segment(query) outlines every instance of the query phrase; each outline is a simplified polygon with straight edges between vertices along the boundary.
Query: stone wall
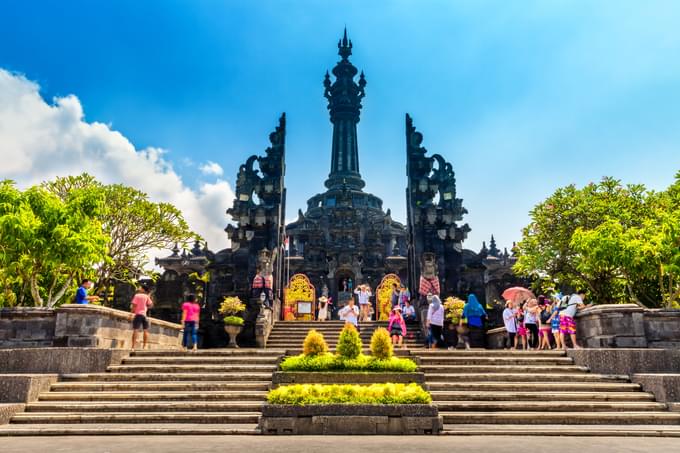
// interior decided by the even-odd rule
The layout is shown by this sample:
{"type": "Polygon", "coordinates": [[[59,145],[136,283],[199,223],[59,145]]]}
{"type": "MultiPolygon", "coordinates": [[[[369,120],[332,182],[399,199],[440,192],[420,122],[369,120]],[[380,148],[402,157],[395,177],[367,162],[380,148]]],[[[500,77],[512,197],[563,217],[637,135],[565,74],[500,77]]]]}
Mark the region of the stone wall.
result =
{"type": "Polygon", "coordinates": [[[653,393],[657,401],[665,403],[680,402],[680,374],[643,373],[641,374],[636,374],[632,376],[632,381],[641,385],[644,391],[653,393]]]}
{"type": "Polygon", "coordinates": [[[54,310],[38,308],[21,308],[4,309],[0,310],[0,348],[3,347],[37,347],[52,346],[54,338],[56,315],[54,310]]]}
{"type": "MultiPolygon", "coordinates": [[[[55,309],[23,308],[5,309],[0,312],[0,348],[18,348],[51,346],[109,348],[131,348],[131,322],[134,314],[128,312],[95,305],[79,305],[67,304],[55,309]]],[[[150,318],[149,347],[153,349],[179,348],[181,325],[150,318]]]]}
{"type": "Polygon", "coordinates": [[[567,355],[573,359],[576,365],[585,366],[595,373],[632,375],[638,373],[680,373],[680,350],[674,349],[628,348],[610,348],[608,349],[569,349],[567,355]]]}
{"type": "Polygon", "coordinates": [[[656,309],[645,310],[644,321],[644,328],[645,334],[649,347],[672,348],[680,348],[680,310],[656,309]]]}
{"type": "Polygon", "coordinates": [[[55,373],[59,374],[104,372],[109,365],[120,364],[123,358],[129,356],[129,351],[120,349],[84,348],[62,348],[48,347],[46,348],[34,348],[0,349],[0,373],[55,373]]]}
{"type": "Polygon", "coordinates": [[[58,378],[58,374],[41,374],[37,375],[25,374],[0,374],[0,402],[5,403],[25,403],[37,401],[39,394],[48,391],[53,383],[57,382],[58,378]]]}

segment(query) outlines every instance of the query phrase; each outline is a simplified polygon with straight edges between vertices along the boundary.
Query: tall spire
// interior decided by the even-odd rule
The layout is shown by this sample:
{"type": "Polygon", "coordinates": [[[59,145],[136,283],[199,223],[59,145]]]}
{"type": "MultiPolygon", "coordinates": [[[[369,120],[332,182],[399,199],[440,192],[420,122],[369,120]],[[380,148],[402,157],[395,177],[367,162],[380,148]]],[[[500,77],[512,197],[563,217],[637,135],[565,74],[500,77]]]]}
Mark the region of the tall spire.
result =
{"type": "Polygon", "coordinates": [[[342,58],[331,71],[336,80],[332,83],[330,75],[327,71],[324,78],[324,95],[328,101],[328,107],[333,128],[333,134],[331,170],[325,184],[328,189],[336,189],[345,186],[352,189],[361,190],[365,185],[359,171],[357,132],[356,126],[360,118],[361,100],[365,95],[366,80],[362,71],[357,82],[353,81],[359,70],[347,59],[352,53],[352,43],[347,36],[346,27],[343,36],[338,43],[338,53],[342,58]]]}

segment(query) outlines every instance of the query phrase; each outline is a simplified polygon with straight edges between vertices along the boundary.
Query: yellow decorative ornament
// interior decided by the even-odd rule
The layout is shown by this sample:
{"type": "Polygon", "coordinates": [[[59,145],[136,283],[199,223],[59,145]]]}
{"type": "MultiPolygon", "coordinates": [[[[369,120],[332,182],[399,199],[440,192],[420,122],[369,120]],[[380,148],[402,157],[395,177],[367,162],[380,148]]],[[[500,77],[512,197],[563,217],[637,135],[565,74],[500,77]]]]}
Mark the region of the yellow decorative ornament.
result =
{"type": "Polygon", "coordinates": [[[291,277],[288,285],[284,290],[284,320],[314,320],[316,296],[315,295],[315,289],[305,274],[296,274],[291,277]]]}
{"type": "Polygon", "coordinates": [[[389,316],[392,309],[392,299],[393,285],[397,283],[397,287],[401,287],[401,279],[395,274],[386,274],[383,278],[376,291],[376,296],[378,312],[378,320],[385,321],[389,319],[389,316]]]}

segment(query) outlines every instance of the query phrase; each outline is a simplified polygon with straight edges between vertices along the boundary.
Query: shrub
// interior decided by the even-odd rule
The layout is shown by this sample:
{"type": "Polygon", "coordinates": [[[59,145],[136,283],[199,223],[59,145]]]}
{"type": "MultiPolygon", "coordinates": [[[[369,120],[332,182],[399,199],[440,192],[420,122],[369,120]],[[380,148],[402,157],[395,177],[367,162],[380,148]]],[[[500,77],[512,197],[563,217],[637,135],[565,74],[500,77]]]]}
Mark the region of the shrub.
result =
{"type": "Polygon", "coordinates": [[[360,355],[363,347],[359,333],[354,325],[347,323],[342,330],[339,337],[337,345],[337,353],[342,357],[350,359],[354,359],[360,355]]]}
{"type": "Polygon", "coordinates": [[[308,356],[315,356],[327,353],[328,351],[328,346],[322,334],[314,329],[311,329],[308,333],[303,343],[303,355],[308,356]]]}
{"type": "Polygon", "coordinates": [[[371,340],[371,344],[370,346],[372,355],[376,358],[381,360],[390,359],[393,355],[393,346],[391,342],[390,336],[388,332],[385,328],[377,328],[373,334],[371,340]]]}
{"type": "Polygon", "coordinates": [[[226,316],[224,319],[224,324],[227,325],[242,326],[244,323],[244,319],[238,316],[226,316]]]}
{"type": "Polygon", "coordinates": [[[361,354],[353,359],[348,359],[341,356],[326,353],[321,355],[311,356],[302,355],[287,357],[281,362],[280,367],[282,371],[317,372],[342,371],[349,372],[416,372],[417,366],[412,359],[392,357],[388,359],[380,359],[361,354]]]}
{"type": "Polygon", "coordinates": [[[266,400],[271,404],[304,405],[317,404],[429,404],[432,400],[430,394],[417,384],[399,384],[385,383],[387,384],[359,385],[352,385],[348,384],[340,385],[308,384],[301,384],[282,386],[270,391],[266,400]]]}
{"type": "Polygon", "coordinates": [[[242,312],[246,310],[246,305],[242,303],[238,296],[231,296],[229,297],[225,297],[218,311],[222,314],[225,315],[224,320],[224,325],[233,325],[242,326],[244,322],[243,318],[237,315],[242,312]]]}

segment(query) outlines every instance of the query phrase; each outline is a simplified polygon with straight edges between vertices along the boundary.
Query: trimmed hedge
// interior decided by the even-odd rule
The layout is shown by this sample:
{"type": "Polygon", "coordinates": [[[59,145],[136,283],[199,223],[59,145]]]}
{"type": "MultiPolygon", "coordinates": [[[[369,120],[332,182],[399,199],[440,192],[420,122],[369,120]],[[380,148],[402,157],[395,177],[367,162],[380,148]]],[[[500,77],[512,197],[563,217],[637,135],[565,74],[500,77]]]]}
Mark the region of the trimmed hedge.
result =
{"type": "Polygon", "coordinates": [[[367,386],[346,384],[342,385],[301,384],[282,386],[269,392],[267,398],[268,403],[273,404],[295,405],[332,404],[429,404],[432,400],[430,394],[417,384],[397,384],[388,383],[384,384],[375,384],[367,386]]]}
{"type": "Polygon", "coordinates": [[[370,346],[372,356],[384,360],[388,360],[393,357],[393,345],[389,333],[386,329],[381,327],[375,330],[372,336],[370,346]]]}
{"type": "Polygon", "coordinates": [[[312,328],[308,333],[303,343],[303,355],[310,356],[315,356],[327,353],[328,351],[328,346],[322,334],[316,330],[312,328]]]}
{"type": "Polygon", "coordinates": [[[347,359],[354,359],[360,355],[363,347],[361,338],[355,326],[349,323],[346,323],[341,332],[337,344],[337,353],[341,356],[347,359]]]}
{"type": "Polygon", "coordinates": [[[386,359],[380,359],[362,354],[359,354],[356,358],[350,359],[337,355],[327,353],[314,356],[306,356],[303,354],[286,358],[281,362],[280,367],[282,371],[306,371],[310,372],[335,371],[356,371],[379,372],[413,372],[417,370],[417,366],[415,362],[410,359],[393,357],[386,359]]]}

